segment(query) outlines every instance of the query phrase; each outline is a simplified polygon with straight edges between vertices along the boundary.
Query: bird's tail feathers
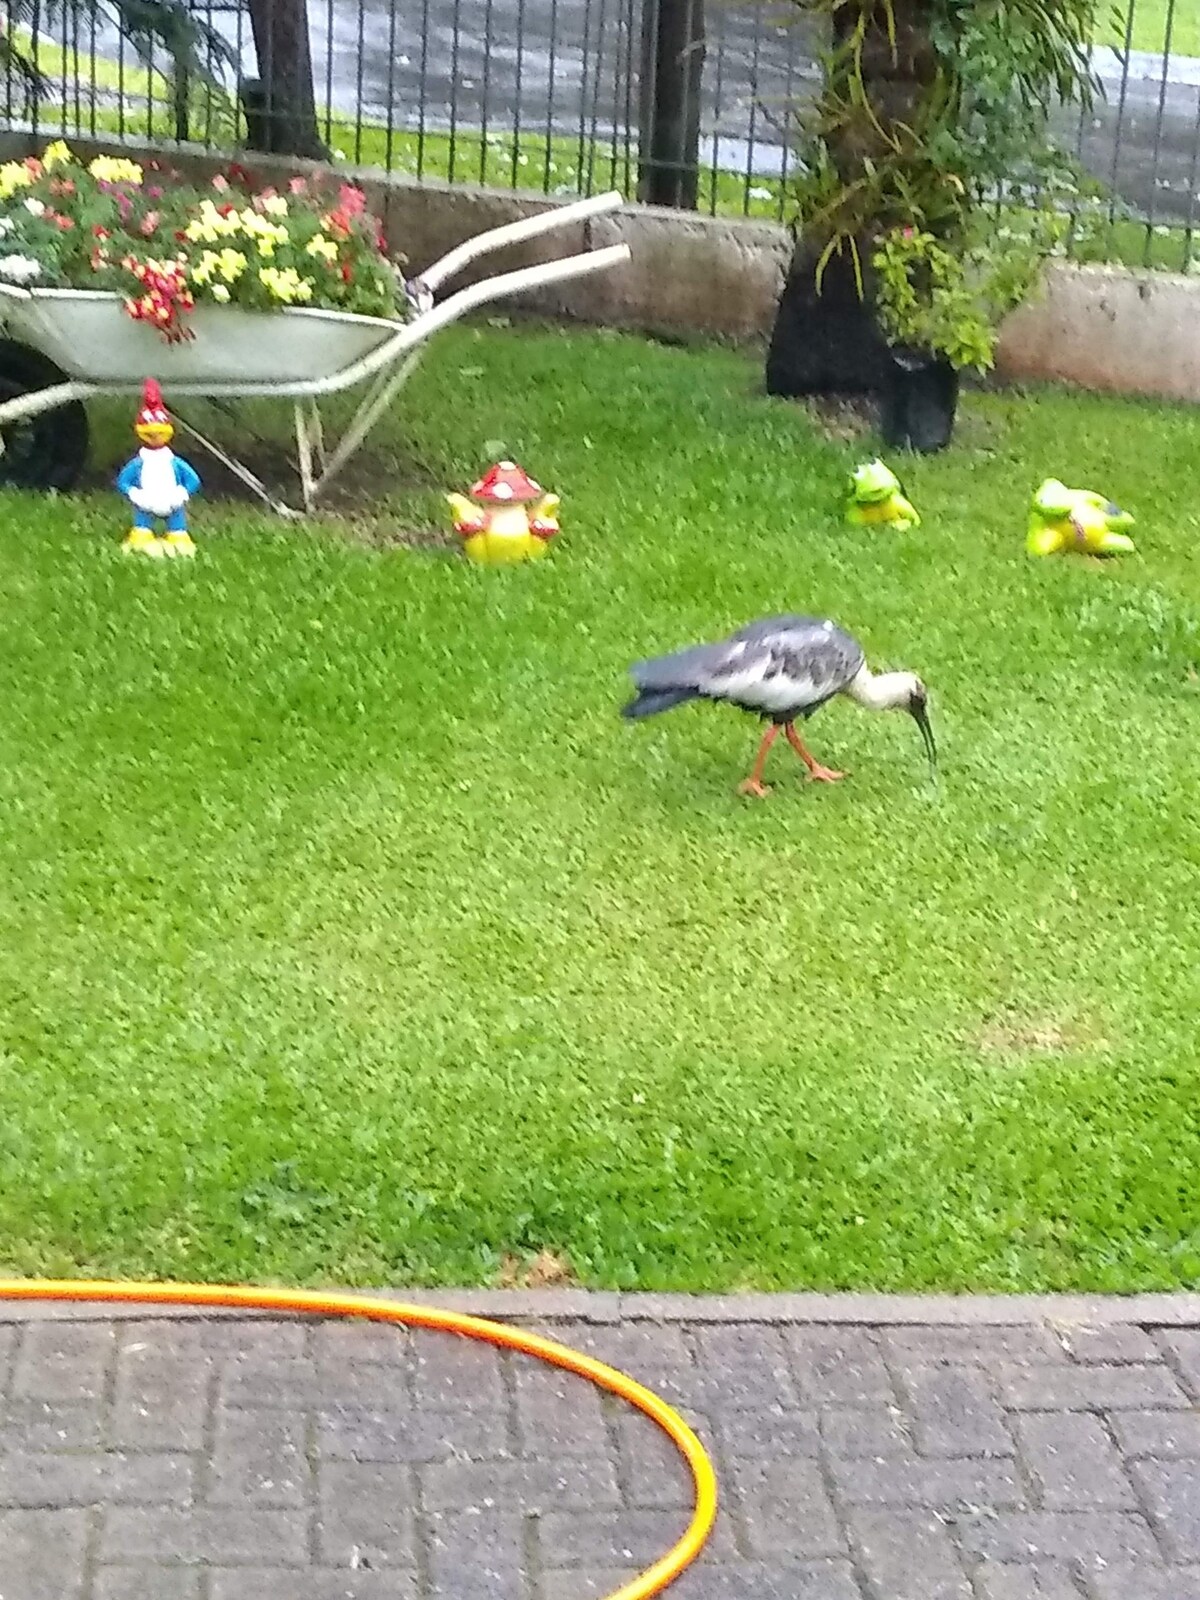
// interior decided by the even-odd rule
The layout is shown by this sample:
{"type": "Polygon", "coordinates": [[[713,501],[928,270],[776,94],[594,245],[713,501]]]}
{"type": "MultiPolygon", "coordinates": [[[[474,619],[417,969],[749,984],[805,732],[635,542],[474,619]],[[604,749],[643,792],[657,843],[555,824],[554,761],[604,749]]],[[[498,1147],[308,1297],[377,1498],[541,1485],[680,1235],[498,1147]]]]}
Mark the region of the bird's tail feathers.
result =
{"type": "Polygon", "coordinates": [[[639,690],[650,690],[682,688],[697,689],[722,657],[727,647],[720,645],[697,645],[666,655],[637,662],[630,669],[633,681],[639,690]]]}
{"type": "Polygon", "coordinates": [[[674,688],[657,690],[642,690],[635,698],[622,708],[622,716],[631,719],[647,717],[664,712],[698,697],[698,691],[688,688],[674,688]]]}

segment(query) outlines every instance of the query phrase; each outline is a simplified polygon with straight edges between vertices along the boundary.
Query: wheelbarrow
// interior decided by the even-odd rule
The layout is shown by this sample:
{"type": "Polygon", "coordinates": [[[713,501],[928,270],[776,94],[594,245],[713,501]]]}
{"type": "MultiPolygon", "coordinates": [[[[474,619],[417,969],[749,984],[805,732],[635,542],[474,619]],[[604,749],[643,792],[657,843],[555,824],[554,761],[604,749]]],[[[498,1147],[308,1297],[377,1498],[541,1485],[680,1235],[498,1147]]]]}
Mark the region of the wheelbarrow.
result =
{"type": "Polygon", "coordinates": [[[196,339],[168,346],[156,332],[126,316],[122,296],[104,291],[0,287],[0,483],[41,490],[72,488],[85,464],[88,446],[87,399],[140,391],[146,376],[158,378],[180,426],[275,512],[294,518],[313,511],[321,495],[356,452],[416,368],[432,334],[483,304],[620,265],[630,257],[628,244],[618,244],[487,277],[438,300],[436,290],[474,260],[507,246],[611,212],[623,203],[621,195],[612,191],[487,231],[457,247],[406,285],[414,315],[404,321],[303,307],[264,312],[204,304],[191,315],[196,339]],[[301,510],[277,499],[252,471],[178,412],[178,401],[201,398],[226,409],[238,399],[290,398],[293,403],[301,510]],[[365,384],[361,400],[338,439],[327,442],[320,411],[321,399],[365,384]]]}

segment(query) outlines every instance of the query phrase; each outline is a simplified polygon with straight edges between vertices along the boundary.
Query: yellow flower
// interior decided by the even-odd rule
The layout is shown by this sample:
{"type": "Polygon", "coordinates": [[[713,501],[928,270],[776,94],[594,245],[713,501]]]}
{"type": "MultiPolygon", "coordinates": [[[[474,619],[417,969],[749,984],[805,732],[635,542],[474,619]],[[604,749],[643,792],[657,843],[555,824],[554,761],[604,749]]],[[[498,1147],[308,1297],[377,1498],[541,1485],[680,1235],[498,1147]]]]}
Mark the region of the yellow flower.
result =
{"type": "Polygon", "coordinates": [[[218,259],[219,270],[226,283],[233,283],[244,271],[247,264],[247,257],[241,252],[228,247],[222,250],[218,259]]]}
{"type": "Polygon", "coordinates": [[[311,240],[306,248],[306,253],[331,263],[336,261],[338,257],[338,247],[336,243],[319,234],[311,240]]]}
{"type": "Polygon", "coordinates": [[[48,145],[42,157],[43,168],[48,172],[60,165],[70,164],[74,159],[73,155],[65,141],[60,139],[48,145]]]}
{"type": "Polygon", "coordinates": [[[213,299],[221,303],[228,303],[231,297],[229,288],[224,284],[219,283],[213,286],[211,291],[213,299]]]}
{"type": "Polygon", "coordinates": [[[288,212],[288,202],[283,196],[272,196],[262,202],[263,211],[269,216],[278,217],[286,216],[288,212]]]}
{"type": "Polygon", "coordinates": [[[215,252],[206,250],[197,264],[192,268],[191,275],[194,282],[199,285],[206,285],[211,279],[214,269],[218,266],[220,258],[215,252]]]}
{"type": "Polygon", "coordinates": [[[240,213],[240,224],[248,235],[256,240],[264,254],[271,255],[274,245],[288,242],[288,233],[286,228],[269,220],[269,219],[249,208],[240,213]]]}
{"type": "Polygon", "coordinates": [[[269,238],[259,238],[257,242],[260,256],[267,259],[271,259],[274,255],[275,245],[273,240],[269,238]]]}
{"type": "Polygon", "coordinates": [[[285,304],[311,300],[313,289],[312,281],[301,277],[294,268],[279,269],[271,267],[264,267],[259,270],[259,278],[273,298],[285,304]]]}
{"type": "Polygon", "coordinates": [[[19,188],[31,185],[34,176],[22,162],[7,162],[0,166],[0,199],[7,199],[19,188]]]}
{"type": "Polygon", "coordinates": [[[143,170],[138,164],[130,160],[101,155],[97,157],[89,164],[88,171],[96,180],[117,183],[141,184],[143,180],[143,170]]]}

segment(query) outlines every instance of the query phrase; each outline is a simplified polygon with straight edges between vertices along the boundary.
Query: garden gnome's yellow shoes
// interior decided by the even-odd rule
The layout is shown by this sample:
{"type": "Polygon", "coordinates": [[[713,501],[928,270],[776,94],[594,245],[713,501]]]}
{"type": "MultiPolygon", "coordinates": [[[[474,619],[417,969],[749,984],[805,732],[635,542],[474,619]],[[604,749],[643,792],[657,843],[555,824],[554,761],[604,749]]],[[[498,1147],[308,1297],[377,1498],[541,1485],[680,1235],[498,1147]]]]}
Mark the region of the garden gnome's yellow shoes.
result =
{"type": "Polygon", "coordinates": [[[173,557],[194,557],[196,550],[194,542],[186,531],[168,532],[163,538],[164,554],[173,557]]]}
{"type": "Polygon", "coordinates": [[[153,558],[162,558],[166,553],[163,543],[150,529],[133,528],[122,543],[123,552],[143,555],[153,558]]]}

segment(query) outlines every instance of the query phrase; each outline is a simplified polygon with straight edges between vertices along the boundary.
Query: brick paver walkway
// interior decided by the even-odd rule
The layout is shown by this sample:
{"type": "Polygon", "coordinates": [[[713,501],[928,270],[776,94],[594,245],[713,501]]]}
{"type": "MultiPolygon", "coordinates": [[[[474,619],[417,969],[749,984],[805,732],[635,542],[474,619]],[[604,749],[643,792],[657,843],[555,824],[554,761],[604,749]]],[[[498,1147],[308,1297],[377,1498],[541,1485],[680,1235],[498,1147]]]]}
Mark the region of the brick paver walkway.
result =
{"type": "MultiPolygon", "coordinates": [[[[583,1600],[609,1592],[679,1535],[688,1499],[684,1473],[651,1425],[579,1380],[453,1337],[350,1324],[180,1318],[48,1318],[32,1307],[0,1324],[0,1597],[4,1600],[514,1600],[583,1600]]],[[[545,1330],[638,1376],[685,1409],[716,1456],[723,1511],[706,1559],[672,1592],[682,1600],[1200,1600],[1200,1328],[1032,1319],[1006,1327],[739,1321],[737,1300],[693,1320],[649,1321],[599,1296],[599,1319],[544,1322],[545,1330]]]]}

